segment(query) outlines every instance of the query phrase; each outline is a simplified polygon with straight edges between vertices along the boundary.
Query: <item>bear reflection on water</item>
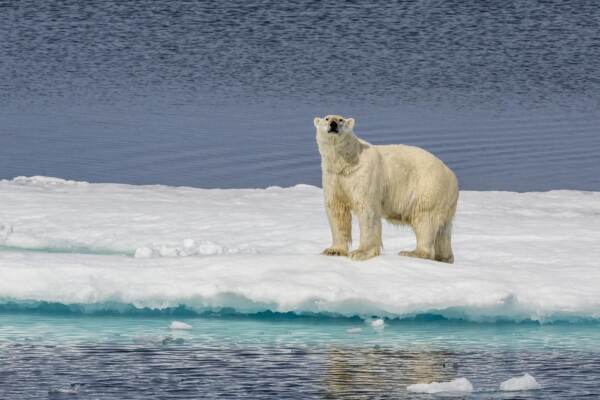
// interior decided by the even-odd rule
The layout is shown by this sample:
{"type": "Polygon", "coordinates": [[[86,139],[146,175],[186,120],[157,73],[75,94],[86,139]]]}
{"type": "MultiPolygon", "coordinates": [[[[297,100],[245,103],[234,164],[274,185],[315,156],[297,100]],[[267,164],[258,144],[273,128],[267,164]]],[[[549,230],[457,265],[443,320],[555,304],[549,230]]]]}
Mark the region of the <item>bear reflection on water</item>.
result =
{"type": "Polygon", "coordinates": [[[326,354],[326,371],[324,384],[326,392],[326,398],[332,399],[343,398],[373,398],[374,393],[397,398],[402,393],[406,394],[406,386],[416,383],[427,383],[435,381],[448,381],[456,378],[456,366],[450,359],[450,353],[438,351],[425,351],[421,352],[386,348],[376,346],[367,348],[355,348],[333,347],[326,354]]]}

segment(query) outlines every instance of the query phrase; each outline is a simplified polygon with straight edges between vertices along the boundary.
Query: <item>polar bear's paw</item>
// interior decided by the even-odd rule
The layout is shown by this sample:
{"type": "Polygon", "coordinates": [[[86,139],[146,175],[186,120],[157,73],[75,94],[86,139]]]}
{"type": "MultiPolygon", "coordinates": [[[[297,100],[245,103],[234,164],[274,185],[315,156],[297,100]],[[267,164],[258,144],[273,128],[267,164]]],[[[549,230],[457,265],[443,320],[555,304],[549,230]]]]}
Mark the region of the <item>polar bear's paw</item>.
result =
{"type": "Polygon", "coordinates": [[[332,256],[348,256],[348,251],[344,249],[332,247],[328,248],[326,248],[322,253],[323,255],[332,256]]]}
{"type": "Polygon", "coordinates": [[[404,256],[416,258],[428,259],[432,259],[434,258],[430,255],[420,251],[415,250],[413,251],[402,251],[398,254],[401,256],[404,256]]]}
{"type": "Polygon", "coordinates": [[[355,261],[360,261],[369,259],[379,255],[379,250],[375,249],[369,250],[367,250],[358,249],[353,251],[350,254],[350,258],[355,261]]]}

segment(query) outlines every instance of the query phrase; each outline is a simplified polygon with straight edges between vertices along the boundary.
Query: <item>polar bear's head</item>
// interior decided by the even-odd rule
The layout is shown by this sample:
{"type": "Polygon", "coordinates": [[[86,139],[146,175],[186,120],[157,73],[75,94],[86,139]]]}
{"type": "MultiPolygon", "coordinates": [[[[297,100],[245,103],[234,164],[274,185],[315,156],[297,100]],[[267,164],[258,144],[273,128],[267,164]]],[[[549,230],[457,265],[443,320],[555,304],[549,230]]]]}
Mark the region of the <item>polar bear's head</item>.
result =
{"type": "Polygon", "coordinates": [[[335,142],[340,138],[353,134],[354,120],[353,118],[347,118],[337,115],[328,115],[323,118],[317,117],[313,120],[317,131],[317,137],[322,140],[331,141],[335,142]]]}

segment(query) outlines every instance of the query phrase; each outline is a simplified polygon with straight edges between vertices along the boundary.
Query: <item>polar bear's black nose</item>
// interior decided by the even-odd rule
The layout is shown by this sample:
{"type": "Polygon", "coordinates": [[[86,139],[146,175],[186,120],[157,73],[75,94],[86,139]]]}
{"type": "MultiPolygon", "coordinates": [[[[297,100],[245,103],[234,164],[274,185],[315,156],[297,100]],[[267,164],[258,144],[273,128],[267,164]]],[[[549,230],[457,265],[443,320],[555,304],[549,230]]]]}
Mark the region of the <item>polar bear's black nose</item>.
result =
{"type": "Polygon", "coordinates": [[[338,130],[338,126],[337,122],[333,121],[331,121],[330,126],[330,131],[335,132],[339,131],[338,130]]]}

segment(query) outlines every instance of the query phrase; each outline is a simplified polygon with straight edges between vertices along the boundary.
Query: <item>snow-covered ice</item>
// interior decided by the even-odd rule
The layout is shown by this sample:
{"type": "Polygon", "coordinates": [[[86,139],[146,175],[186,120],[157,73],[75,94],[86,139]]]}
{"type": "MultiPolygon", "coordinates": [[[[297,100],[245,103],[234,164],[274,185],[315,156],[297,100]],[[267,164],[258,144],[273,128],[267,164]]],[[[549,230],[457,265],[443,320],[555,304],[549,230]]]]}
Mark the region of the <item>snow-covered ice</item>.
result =
{"type": "Polygon", "coordinates": [[[505,391],[517,391],[534,390],[541,389],[541,385],[538,383],[534,377],[526,373],[520,377],[514,377],[509,379],[505,381],[500,384],[500,390],[505,391]]]}
{"type": "Polygon", "coordinates": [[[473,391],[473,387],[470,381],[466,378],[458,378],[448,382],[442,382],[422,383],[410,385],[406,388],[409,392],[420,393],[434,394],[439,393],[470,393],[473,391]]]}
{"type": "Polygon", "coordinates": [[[181,187],[94,184],[41,177],[17,178],[0,182],[0,302],[29,305],[45,301],[76,305],[91,310],[111,308],[118,310],[124,305],[161,309],[182,305],[200,311],[228,308],[245,314],[264,311],[373,316],[392,318],[425,313],[475,320],[513,320],[600,319],[600,192],[555,191],[542,193],[461,192],[453,240],[456,261],[453,265],[397,256],[398,251],[414,247],[414,235],[407,229],[384,225],[384,255],[365,262],[354,262],[346,258],[326,257],[319,254],[330,243],[329,230],[323,207],[322,190],[306,184],[288,188],[210,190],[181,187]]]}
{"type": "Polygon", "coordinates": [[[169,329],[174,330],[190,330],[194,328],[190,325],[184,322],[178,321],[172,321],[170,325],[169,324],[169,329]]]}

